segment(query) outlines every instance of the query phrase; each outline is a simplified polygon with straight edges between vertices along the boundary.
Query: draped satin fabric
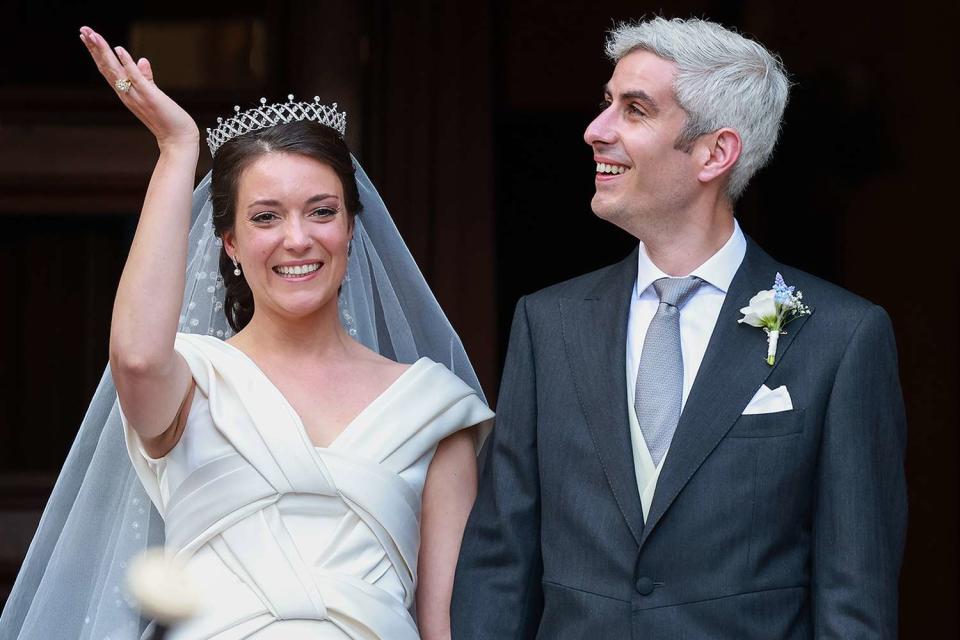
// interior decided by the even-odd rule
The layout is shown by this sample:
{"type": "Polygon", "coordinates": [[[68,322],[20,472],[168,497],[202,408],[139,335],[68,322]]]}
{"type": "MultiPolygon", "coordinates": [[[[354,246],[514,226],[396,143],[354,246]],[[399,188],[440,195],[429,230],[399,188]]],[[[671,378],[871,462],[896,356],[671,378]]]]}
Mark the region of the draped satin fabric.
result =
{"type": "Polygon", "coordinates": [[[412,614],[416,582],[421,493],[430,461],[440,440],[459,429],[487,421],[493,414],[469,387],[443,366],[423,357],[377,398],[364,409],[328,447],[314,447],[297,413],[279,391],[244,353],[214,337],[178,334],[175,347],[189,365],[197,386],[183,438],[164,459],[149,459],[124,418],[128,450],[139,477],[164,520],[167,552],[185,560],[204,597],[201,614],[169,636],[177,640],[249,638],[331,638],[412,640],[419,637],[412,614]]]}

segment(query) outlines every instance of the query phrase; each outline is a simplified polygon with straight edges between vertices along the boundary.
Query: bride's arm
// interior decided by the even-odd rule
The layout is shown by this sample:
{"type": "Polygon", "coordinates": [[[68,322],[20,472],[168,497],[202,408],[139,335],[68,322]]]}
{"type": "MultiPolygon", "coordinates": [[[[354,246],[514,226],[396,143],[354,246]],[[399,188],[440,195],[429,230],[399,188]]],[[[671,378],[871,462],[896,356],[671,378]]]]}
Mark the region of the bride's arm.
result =
{"type": "Polygon", "coordinates": [[[424,640],[446,640],[450,638],[450,606],[454,575],[465,525],[476,496],[477,486],[476,454],[472,429],[463,429],[445,438],[439,445],[429,467],[422,496],[421,529],[421,543],[418,561],[417,612],[419,630],[424,640]]]}
{"type": "Polygon", "coordinates": [[[136,63],[124,49],[116,47],[116,56],[103,37],[84,26],[80,35],[101,73],[127,107],[156,137],[161,152],[149,185],[134,238],[119,284],[113,311],[110,340],[110,366],[124,413],[152,456],[165,454],[174,445],[164,435],[174,423],[190,383],[190,372],[185,362],[173,349],[184,286],[192,192],[199,150],[199,132],[192,118],[154,84],[152,70],[145,58],[136,63]],[[128,78],[133,86],[125,93],[116,88],[116,80],[128,78]]]}

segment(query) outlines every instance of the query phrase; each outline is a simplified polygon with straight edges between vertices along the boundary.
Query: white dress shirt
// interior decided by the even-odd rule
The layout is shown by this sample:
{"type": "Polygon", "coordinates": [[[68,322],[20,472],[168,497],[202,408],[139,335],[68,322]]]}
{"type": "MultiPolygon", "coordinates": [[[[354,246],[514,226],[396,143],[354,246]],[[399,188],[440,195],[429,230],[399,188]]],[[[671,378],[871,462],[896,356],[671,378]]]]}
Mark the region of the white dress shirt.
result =
{"type": "MultiPolygon", "coordinates": [[[[683,378],[681,405],[682,411],[700,366],[730,284],[744,257],[746,250],[746,240],[735,219],[733,233],[721,249],[688,275],[700,277],[704,282],[680,311],[680,325],[683,378]]],[[[654,464],[640,428],[634,404],[638,368],[647,329],[659,305],[659,299],[652,284],[657,279],[668,276],[652,262],[642,242],[639,247],[638,274],[631,300],[628,323],[626,351],[626,370],[629,419],[635,469],[644,518],[648,515],[660,471],[669,454],[669,448],[659,465],[654,464]]]]}

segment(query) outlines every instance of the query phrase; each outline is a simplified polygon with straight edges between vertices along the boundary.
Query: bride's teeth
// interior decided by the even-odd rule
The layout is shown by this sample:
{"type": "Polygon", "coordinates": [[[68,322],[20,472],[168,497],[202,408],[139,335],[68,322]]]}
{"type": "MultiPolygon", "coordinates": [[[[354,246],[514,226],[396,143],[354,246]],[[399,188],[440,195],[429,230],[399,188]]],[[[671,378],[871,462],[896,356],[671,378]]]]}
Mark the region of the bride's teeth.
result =
{"type": "Polygon", "coordinates": [[[317,263],[313,263],[315,264],[290,266],[280,266],[276,267],[276,271],[281,275],[288,276],[297,276],[311,273],[319,269],[321,265],[317,263]]]}

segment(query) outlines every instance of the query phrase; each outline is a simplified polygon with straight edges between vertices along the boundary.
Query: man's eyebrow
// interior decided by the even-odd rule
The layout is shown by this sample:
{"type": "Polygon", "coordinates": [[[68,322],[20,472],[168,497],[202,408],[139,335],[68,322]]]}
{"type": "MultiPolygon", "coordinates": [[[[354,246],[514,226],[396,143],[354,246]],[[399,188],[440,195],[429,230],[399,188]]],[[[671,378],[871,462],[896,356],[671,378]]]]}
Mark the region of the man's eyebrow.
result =
{"type": "MultiPolygon", "coordinates": [[[[647,93],[639,88],[621,93],[618,97],[622,101],[636,100],[643,103],[654,116],[659,112],[659,107],[656,101],[647,93]]],[[[604,85],[603,92],[605,96],[611,96],[612,94],[608,85],[604,85]]]]}
{"type": "Polygon", "coordinates": [[[644,91],[639,89],[625,92],[620,95],[621,100],[637,100],[643,103],[654,114],[659,113],[659,107],[654,99],[644,91]]]}

